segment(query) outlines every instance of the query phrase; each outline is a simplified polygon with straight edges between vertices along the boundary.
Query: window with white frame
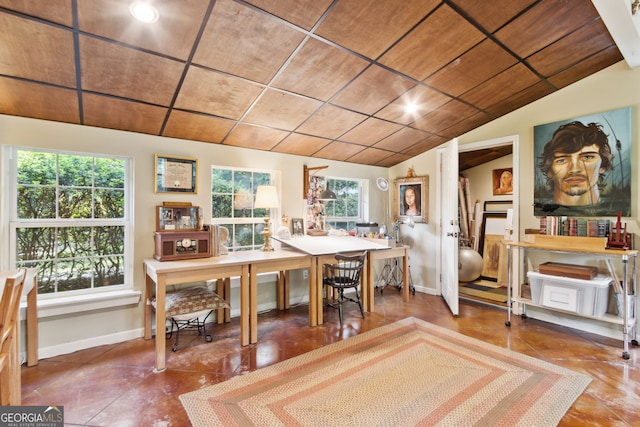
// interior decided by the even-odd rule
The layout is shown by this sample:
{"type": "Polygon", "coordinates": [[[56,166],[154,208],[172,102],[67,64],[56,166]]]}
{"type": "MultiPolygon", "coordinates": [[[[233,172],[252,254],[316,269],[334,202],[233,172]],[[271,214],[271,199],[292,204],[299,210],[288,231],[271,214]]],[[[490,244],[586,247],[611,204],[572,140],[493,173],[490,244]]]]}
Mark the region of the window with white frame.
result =
{"type": "Polygon", "coordinates": [[[10,219],[11,263],[17,267],[37,267],[38,295],[69,295],[124,287],[131,275],[128,266],[133,265],[130,259],[130,158],[40,150],[12,147],[11,152],[11,191],[12,197],[10,219]]]}
{"type": "Polygon", "coordinates": [[[261,234],[264,229],[264,217],[270,213],[265,208],[254,209],[254,198],[259,185],[275,185],[275,172],[213,166],[211,174],[212,202],[211,218],[213,223],[225,227],[229,232],[229,240],[226,244],[231,251],[259,249],[264,245],[264,239],[261,234]]]}
{"type": "Polygon", "coordinates": [[[363,215],[362,184],[361,180],[340,178],[326,178],[327,188],[335,193],[337,198],[336,200],[325,200],[325,209],[326,223],[333,228],[338,229],[344,229],[348,231],[356,228],[356,223],[362,221],[363,215]]]}

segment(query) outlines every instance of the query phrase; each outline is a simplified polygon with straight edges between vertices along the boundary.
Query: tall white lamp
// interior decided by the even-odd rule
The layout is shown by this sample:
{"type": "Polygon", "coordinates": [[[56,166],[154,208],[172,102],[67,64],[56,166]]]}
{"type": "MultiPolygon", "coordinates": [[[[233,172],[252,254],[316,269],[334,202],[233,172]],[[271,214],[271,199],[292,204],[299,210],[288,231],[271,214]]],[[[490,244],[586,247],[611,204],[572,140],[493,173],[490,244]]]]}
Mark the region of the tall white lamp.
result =
{"type": "Polygon", "coordinates": [[[262,208],[268,209],[264,220],[265,224],[264,231],[261,233],[264,238],[264,245],[261,251],[272,251],[275,249],[271,246],[270,239],[272,235],[270,228],[270,222],[269,209],[275,208],[279,208],[279,201],[276,187],[264,185],[265,186],[258,186],[256,196],[254,207],[255,209],[262,208]]]}

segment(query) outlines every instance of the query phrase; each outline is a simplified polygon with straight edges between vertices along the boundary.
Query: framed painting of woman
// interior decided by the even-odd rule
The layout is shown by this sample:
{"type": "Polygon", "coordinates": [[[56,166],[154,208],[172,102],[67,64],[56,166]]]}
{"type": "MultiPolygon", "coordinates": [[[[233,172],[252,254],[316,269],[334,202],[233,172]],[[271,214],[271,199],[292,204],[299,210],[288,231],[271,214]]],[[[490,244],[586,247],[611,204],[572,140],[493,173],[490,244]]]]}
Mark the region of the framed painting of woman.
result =
{"type": "Polygon", "coordinates": [[[493,195],[509,195],[513,194],[513,173],[512,168],[505,168],[503,169],[495,169],[492,171],[493,191],[493,195]]]}
{"type": "Polygon", "coordinates": [[[396,190],[394,194],[394,213],[395,218],[403,221],[412,219],[415,222],[428,223],[428,176],[417,176],[413,177],[395,179],[395,184],[396,190]]]}

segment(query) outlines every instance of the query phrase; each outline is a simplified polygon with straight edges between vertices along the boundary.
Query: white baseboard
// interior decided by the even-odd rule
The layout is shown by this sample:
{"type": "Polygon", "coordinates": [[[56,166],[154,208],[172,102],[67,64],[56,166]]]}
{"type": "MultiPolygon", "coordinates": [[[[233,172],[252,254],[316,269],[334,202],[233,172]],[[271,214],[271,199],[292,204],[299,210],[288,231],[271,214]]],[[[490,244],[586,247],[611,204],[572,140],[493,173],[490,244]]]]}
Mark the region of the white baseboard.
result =
{"type": "MultiPolygon", "coordinates": [[[[114,334],[104,335],[87,339],[75,341],[47,347],[42,347],[38,349],[39,359],[44,359],[74,352],[104,345],[113,344],[139,338],[144,337],[144,327],[132,330],[119,332],[114,334]]],[[[26,361],[26,353],[21,353],[21,359],[26,361]]]]}
{"type": "Polygon", "coordinates": [[[430,288],[424,286],[418,285],[414,285],[414,288],[417,293],[423,293],[431,295],[441,295],[436,292],[436,289],[430,288]]]}
{"type": "MultiPolygon", "coordinates": [[[[52,346],[39,348],[39,359],[45,359],[95,347],[123,342],[134,339],[140,338],[144,336],[144,327],[131,330],[74,341],[52,346]]],[[[274,302],[263,303],[258,305],[258,312],[264,312],[276,309],[276,306],[274,302]]],[[[292,306],[300,304],[308,304],[308,295],[304,295],[298,298],[294,298],[289,302],[292,306]]],[[[239,309],[231,309],[231,317],[239,317],[239,309]]],[[[430,289],[422,287],[416,287],[416,292],[425,292],[429,293],[430,289]]],[[[21,352],[21,362],[26,363],[26,352],[21,352]]]]}

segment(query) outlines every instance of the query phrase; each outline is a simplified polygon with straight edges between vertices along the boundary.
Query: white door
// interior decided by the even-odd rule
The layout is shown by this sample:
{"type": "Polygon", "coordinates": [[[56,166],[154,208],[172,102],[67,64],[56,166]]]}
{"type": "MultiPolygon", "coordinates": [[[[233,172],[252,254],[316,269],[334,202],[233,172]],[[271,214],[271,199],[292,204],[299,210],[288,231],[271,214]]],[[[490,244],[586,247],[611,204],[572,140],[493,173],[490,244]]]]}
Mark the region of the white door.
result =
{"type": "Polygon", "coordinates": [[[458,140],[454,139],[438,150],[438,162],[440,221],[440,262],[439,266],[442,295],[449,306],[452,314],[457,316],[459,312],[458,277],[458,259],[459,255],[458,246],[459,227],[458,212],[458,140]]]}

